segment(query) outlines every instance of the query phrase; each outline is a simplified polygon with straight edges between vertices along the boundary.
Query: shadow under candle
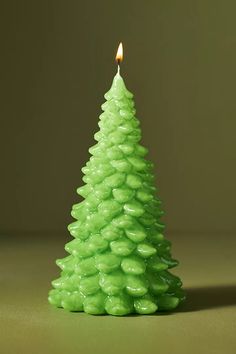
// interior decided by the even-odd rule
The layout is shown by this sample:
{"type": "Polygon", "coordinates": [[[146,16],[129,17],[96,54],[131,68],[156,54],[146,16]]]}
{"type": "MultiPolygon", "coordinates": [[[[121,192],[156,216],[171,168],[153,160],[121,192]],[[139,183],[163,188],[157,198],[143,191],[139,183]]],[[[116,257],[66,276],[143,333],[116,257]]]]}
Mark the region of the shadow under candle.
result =
{"type": "Polygon", "coordinates": [[[203,287],[189,288],[185,288],[186,294],[186,300],[184,304],[180,308],[175,311],[178,312],[189,312],[202,310],[215,308],[219,308],[236,305],[236,285],[220,285],[216,286],[203,287]]]}

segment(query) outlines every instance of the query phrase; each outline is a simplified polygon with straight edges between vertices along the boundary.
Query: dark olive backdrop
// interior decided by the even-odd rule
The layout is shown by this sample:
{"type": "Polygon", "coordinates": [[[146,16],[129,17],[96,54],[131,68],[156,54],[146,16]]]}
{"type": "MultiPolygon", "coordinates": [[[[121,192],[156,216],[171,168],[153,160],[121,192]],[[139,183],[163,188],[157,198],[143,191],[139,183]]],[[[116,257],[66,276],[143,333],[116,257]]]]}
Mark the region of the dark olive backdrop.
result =
{"type": "Polygon", "coordinates": [[[236,124],[236,44],[235,1],[199,0],[167,1],[163,0],[135,1],[110,1],[106,0],[94,1],[69,0],[65,1],[1,1],[0,35],[1,39],[1,124],[0,151],[1,167],[0,182],[1,204],[1,231],[9,233],[16,231],[64,231],[70,220],[70,206],[78,200],[75,190],[81,183],[81,168],[89,158],[88,147],[94,144],[93,135],[96,130],[104,93],[108,90],[116,70],[114,57],[119,40],[124,42],[125,56],[122,72],[128,87],[135,95],[137,114],[141,121],[143,132],[143,144],[150,149],[150,158],[154,161],[159,191],[166,213],[165,220],[169,230],[218,232],[235,230],[236,190],[235,138],[236,124]]]}

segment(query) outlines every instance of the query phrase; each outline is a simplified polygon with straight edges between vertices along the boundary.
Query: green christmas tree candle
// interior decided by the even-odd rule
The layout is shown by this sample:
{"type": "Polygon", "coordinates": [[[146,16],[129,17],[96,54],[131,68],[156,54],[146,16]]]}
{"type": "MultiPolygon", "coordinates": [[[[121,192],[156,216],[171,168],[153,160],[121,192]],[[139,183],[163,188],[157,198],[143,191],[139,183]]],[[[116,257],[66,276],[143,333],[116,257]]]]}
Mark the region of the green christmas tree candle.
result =
{"type": "Polygon", "coordinates": [[[72,206],[72,216],[76,221],[70,224],[68,228],[71,235],[75,238],[64,246],[69,255],[55,262],[61,269],[60,277],[52,282],[53,289],[49,292],[49,302],[53,305],[72,311],[83,311],[93,315],[108,314],[120,316],[132,313],[143,314],[151,314],[157,311],[172,310],[178,306],[184,299],[181,280],[176,276],[170,273],[169,269],[176,266],[178,262],[172,258],[170,250],[171,244],[163,235],[164,225],[159,221],[162,215],[161,202],[156,195],[156,189],[154,185],[153,164],[145,158],[148,150],[140,144],[141,135],[140,124],[135,115],[133,94],[127,90],[119,71],[118,64],[118,72],[115,76],[111,88],[105,95],[106,102],[102,106],[103,113],[100,115],[99,130],[94,137],[97,143],[89,149],[91,156],[85,167],[82,168],[84,185],[76,190],[85,200],[72,206]]]}

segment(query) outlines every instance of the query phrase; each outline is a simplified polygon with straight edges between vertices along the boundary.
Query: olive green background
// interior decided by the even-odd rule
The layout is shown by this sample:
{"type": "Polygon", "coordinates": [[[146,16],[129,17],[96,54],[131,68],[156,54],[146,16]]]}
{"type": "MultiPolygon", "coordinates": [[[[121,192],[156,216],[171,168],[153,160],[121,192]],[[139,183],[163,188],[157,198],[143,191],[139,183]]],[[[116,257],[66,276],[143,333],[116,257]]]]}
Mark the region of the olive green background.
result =
{"type": "Polygon", "coordinates": [[[88,148],[94,144],[93,135],[96,131],[101,105],[104,101],[103,95],[109,88],[116,69],[114,58],[119,41],[124,43],[125,59],[121,69],[128,88],[135,94],[137,114],[141,121],[143,133],[143,144],[150,149],[150,157],[155,164],[157,183],[166,213],[165,220],[169,230],[186,231],[204,231],[212,233],[235,230],[236,186],[235,134],[236,128],[236,26],[235,21],[236,1],[185,0],[177,1],[154,0],[142,1],[80,1],[76,0],[58,1],[4,1],[0,3],[1,69],[1,83],[2,89],[0,110],[1,122],[0,152],[1,168],[0,181],[1,209],[0,229],[5,232],[41,230],[64,231],[70,220],[70,206],[78,200],[75,190],[81,183],[81,168],[89,159],[88,148]]]}
{"type": "Polygon", "coordinates": [[[236,2],[232,0],[167,0],[115,0],[86,1],[76,0],[1,0],[0,5],[0,75],[1,93],[0,116],[0,159],[1,163],[0,184],[0,225],[1,241],[0,254],[1,276],[0,309],[0,351],[4,354],[51,354],[56,353],[103,354],[186,353],[231,354],[236,352],[235,330],[236,326],[235,242],[236,178],[235,138],[236,124],[236,2]],[[173,242],[173,255],[181,262],[176,272],[183,280],[188,298],[184,306],[176,312],[168,315],[116,317],[107,316],[97,317],[54,309],[47,302],[47,293],[50,287],[50,281],[58,276],[59,269],[54,264],[55,259],[65,256],[64,245],[70,238],[65,226],[71,222],[70,207],[79,200],[75,189],[82,184],[81,168],[89,159],[88,148],[94,144],[93,135],[97,130],[98,117],[101,111],[100,106],[116,72],[115,53],[120,40],[124,43],[125,57],[121,70],[128,88],[135,96],[137,115],[140,119],[143,133],[143,144],[149,148],[149,157],[155,164],[156,181],[166,214],[164,220],[167,225],[167,238],[173,242]]]}

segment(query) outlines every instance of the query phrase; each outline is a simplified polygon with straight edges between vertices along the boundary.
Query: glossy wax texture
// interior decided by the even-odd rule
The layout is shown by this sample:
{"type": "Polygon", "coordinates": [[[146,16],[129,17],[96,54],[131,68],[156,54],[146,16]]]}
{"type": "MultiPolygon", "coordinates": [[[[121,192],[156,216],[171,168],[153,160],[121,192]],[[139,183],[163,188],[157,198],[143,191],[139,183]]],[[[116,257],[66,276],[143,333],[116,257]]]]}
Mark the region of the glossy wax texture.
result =
{"type": "Polygon", "coordinates": [[[101,130],[93,136],[98,143],[89,149],[91,157],[86,166],[82,168],[84,185],[77,190],[78,194],[85,199],[72,207],[72,217],[77,220],[68,226],[69,232],[75,238],[64,246],[69,255],[55,262],[62,269],[60,277],[52,282],[53,288],[49,294],[49,302],[54,305],[70,311],[83,311],[93,315],[106,314],[121,316],[132,313],[145,314],[151,314],[157,311],[172,310],[185,299],[181,281],[177,276],[170,273],[169,269],[175,266],[179,263],[171,257],[170,244],[163,235],[164,225],[160,222],[160,218],[163,213],[160,207],[161,203],[156,194],[156,189],[154,185],[153,164],[145,158],[148,149],[139,144],[141,137],[140,123],[135,114],[133,95],[126,88],[122,78],[118,72],[113,81],[112,87],[105,95],[106,102],[102,106],[103,112],[100,116],[99,126],[101,130]]]}

